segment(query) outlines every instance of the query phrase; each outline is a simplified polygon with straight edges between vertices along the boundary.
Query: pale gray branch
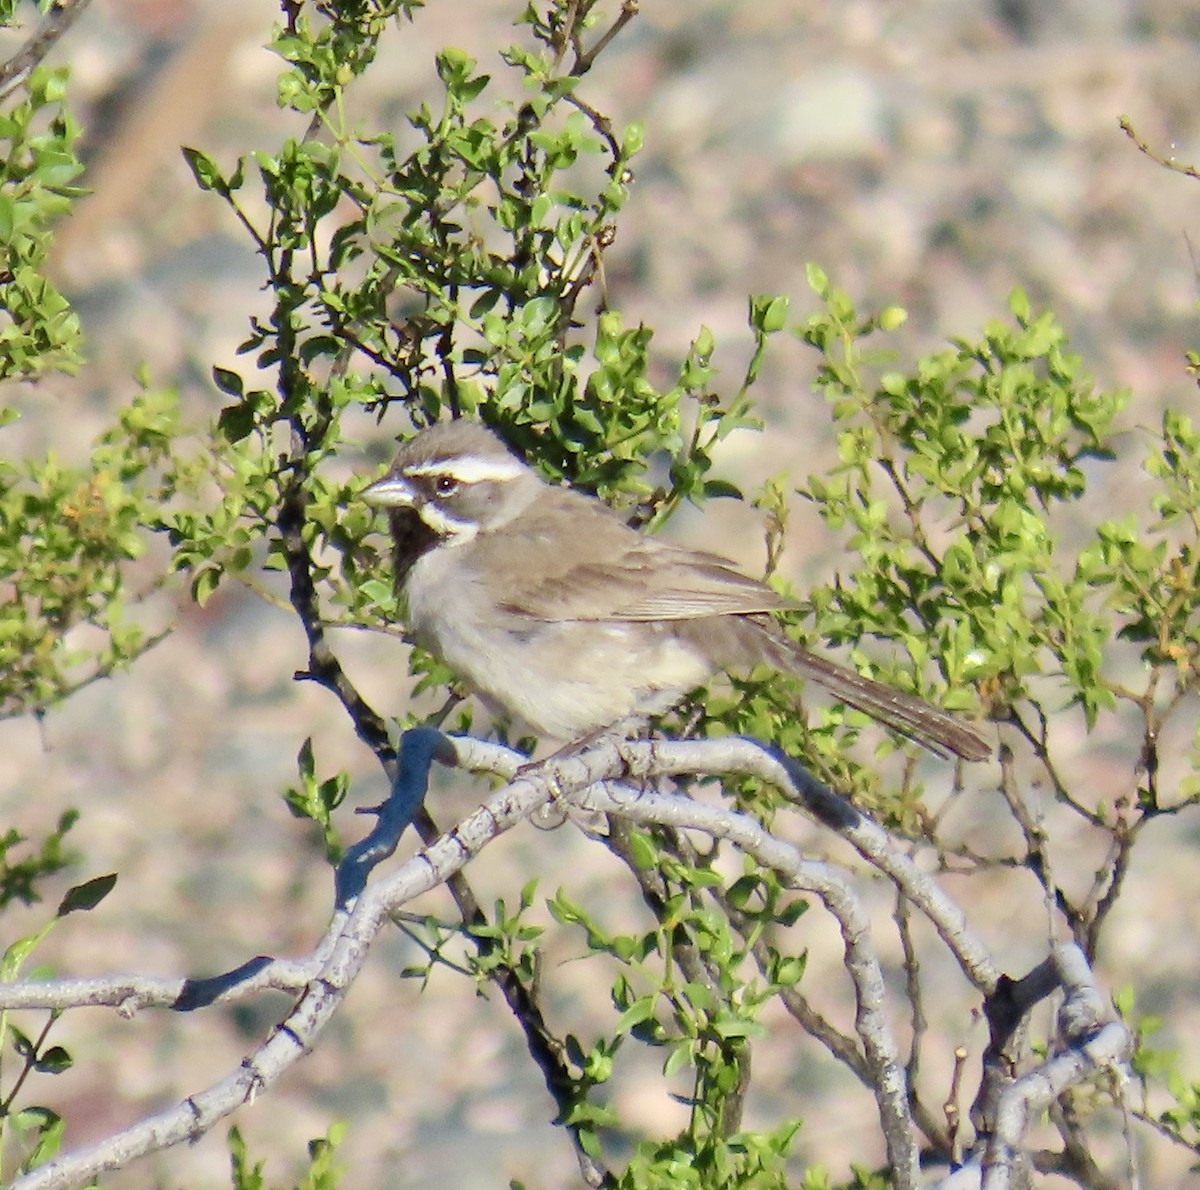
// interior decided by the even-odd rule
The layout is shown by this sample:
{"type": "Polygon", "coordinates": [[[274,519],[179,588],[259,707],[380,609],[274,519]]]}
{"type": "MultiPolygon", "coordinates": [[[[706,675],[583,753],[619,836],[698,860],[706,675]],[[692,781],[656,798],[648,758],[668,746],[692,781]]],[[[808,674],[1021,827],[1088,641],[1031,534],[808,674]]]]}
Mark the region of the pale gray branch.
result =
{"type": "MultiPolygon", "coordinates": [[[[258,959],[212,980],[161,980],[137,976],[0,985],[0,1008],[111,1005],[127,1013],[148,1005],[195,1008],[276,988],[299,998],[273,1034],[227,1077],[95,1145],[62,1155],[12,1184],[15,1190],[46,1190],[80,1185],[141,1156],[196,1137],[273,1084],[288,1067],[312,1048],[366,961],[371,945],[388,918],[418,895],[446,881],[492,840],[554,799],[578,802],[636,822],[666,824],[728,840],[780,875],[786,885],[819,897],[838,923],[856,1002],[856,1033],[862,1045],[897,1187],[917,1185],[917,1150],[903,1063],[886,1015],[884,977],[870,942],[870,923],[846,876],[831,865],[809,859],[746,814],[682,797],[654,793],[622,783],[627,776],[740,773],[756,775],[777,785],[819,821],[842,834],[932,922],[972,982],[986,992],[999,978],[985,949],[968,929],[962,914],[877,825],[830,792],[791,760],[748,740],[673,742],[608,739],[524,769],[525,758],[501,746],[426,730],[406,734],[394,800],[400,806],[419,807],[434,759],[467,770],[492,772],[509,781],[450,832],[385,876],[367,883],[372,870],[391,854],[407,820],[394,806],[381,808],[379,826],[349,854],[338,879],[337,904],[324,938],[311,955],[297,960],[258,959]]],[[[1085,1033],[1104,1003],[1089,974],[1064,950],[1055,957],[1060,980],[1069,990],[1061,1028],[1076,1040],[1033,1075],[1016,1082],[1001,1106],[993,1165],[1000,1169],[1020,1146],[1026,1117],[1057,1090],[1121,1060],[1129,1035],[1104,1027],[1085,1033]]]]}
{"type": "Polygon", "coordinates": [[[719,774],[754,775],[792,796],[821,822],[845,837],[871,865],[886,874],[935,927],[973,985],[986,995],[994,990],[1000,974],[985,944],[972,932],[961,909],[903,852],[880,826],[822,785],[798,763],[780,751],[748,738],[730,737],[725,739],[698,741],[641,741],[622,744],[622,750],[631,772],[640,775],[719,774]]]}
{"type": "Polygon", "coordinates": [[[805,859],[796,848],[768,833],[757,820],[736,811],[706,805],[685,798],[642,791],[612,782],[586,790],[587,805],[643,823],[660,823],[704,832],[714,837],[728,839],[764,866],[777,871],[789,887],[816,894],[838,922],[843,940],[847,970],[854,985],[856,1000],[856,1029],[864,1049],[886,1143],[894,1185],[900,1189],[918,1185],[918,1155],[913,1124],[908,1107],[907,1084],[898,1047],[884,1011],[885,985],[878,959],[870,945],[870,922],[859,900],[841,874],[829,864],[805,859]]]}
{"type": "MultiPolygon", "coordinates": [[[[497,792],[453,830],[384,879],[367,888],[348,913],[337,913],[317,953],[323,955],[294,1008],[266,1041],[225,1078],[160,1113],[144,1119],[102,1141],[59,1156],[12,1183],[12,1190],[60,1190],[85,1184],[103,1172],[122,1168],[137,1158],[201,1136],[223,1118],[270,1087],[286,1069],[312,1048],[365,962],[372,943],[392,911],[456,873],[492,839],[513,826],[550,798],[550,781],[519,780],[497,792]]],[[[460,762],[477,757],[487,769],[499,761],[497,755],[454,744],[460,762]]],[[[72,981],[78,991],[85,982],[94,997],[98,981],[72,981]]],[[[126,978],[110,981],[115,988],[136,985],[137,981],[126,978]]],[[[61,994],[62,985],[46,984],[55,996],[61,994]]],[[[0,1003],[13,988],[0,986],[0,1003]]],[[[590,769],[578,764],[582,779],[587,780],[590,769]]],[[[177,996],[184,981],[171,985],[177,996]]]]}
{"type": "Polygon", "coordinates": [[[1051,1105],[1065,1090],[1105,1073],[1114,1073],[1122,1082],[1129,1077],[1124,1065],[1132,1054],[1133,1038],[1122,1022],[1111,1018],[1108,1001],[1097,986],[1083,951],[1073,943],[1056,946],[1052,956],[1065,996],[1058,1015],[1061,1050],[1036,1069],[1015,1080],[1000,1096],[993,1132],[982,1159],[982,1190],[1009,1190],[1022,1157],[1024,1137],[1030,1120],[1051,1105]]]}
{"type": "Polygon", "coordinates": [[[1120,1086],[1129,1080],[1128,1063],[1135,1041],[1126,1026],[1112,1016],[1108,1001],[1096,983],[1083,951],[1073,943],[1056,946],[1051,957],[1065,997],[1058,1013],[1059,1049],[1037,1067],[1011,1082],[999,1095],[992,1134],[981,1142],[975,1155],[955,1172],[938,1182],[934,1190],[1011,1190],[1029,1166],[1025,1135],[1031,1121],[1053,1104],[1066,1090],[1106,1075],[1114,1076],[1120,1086]]]}

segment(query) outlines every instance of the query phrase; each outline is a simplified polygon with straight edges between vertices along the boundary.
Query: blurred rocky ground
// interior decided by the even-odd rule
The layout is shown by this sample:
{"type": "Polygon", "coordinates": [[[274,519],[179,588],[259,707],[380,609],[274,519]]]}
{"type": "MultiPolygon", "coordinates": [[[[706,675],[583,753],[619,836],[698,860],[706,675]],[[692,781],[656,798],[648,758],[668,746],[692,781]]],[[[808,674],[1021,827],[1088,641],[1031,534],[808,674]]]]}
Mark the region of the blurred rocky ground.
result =
{"type": "MultiPolygon", "coordinates": [[[[703,323],[716,333],[724,376],[738,378],[748,350],[746,294],[789,293],[795,317],[813,308],[803,264],[815,260],[864,307],[898,301],[911,313],[899,350],[925,351],[1002,313],[1013,285],[1057,311],[1101,385],[1135,390],[1127,426],[1155,424],[1163,403],[1194,403],[1183,352],[1198,345],[1193,225],[1200,185],[1144,158],[1117,127],[1123,113],[1150,143],[1186,162],[1200,162],[1200,9],[1159,0],[995,0],[991,3],[643,0],[640,13],[586,80],[589,102],[618,121],[643,120],[647,146],[607,269],[610,304],[652,327],[664,378],[703,323]]],[[[74,838],[90,862],[74,879],[119,869],[119,889],[97,914],[71,919],[49,948],[63,973],[209,973],[261,953],[301,952],[317,937],[329,908],[329,880],[316,844],[280,801],[304,739],[313,737],[321,771],[351,770],[357,805],[379,801],[383,780],[328,696],[291,681],[305,648],[294,620],[253,594],[229,589],[202,611],[178,606],[179,631],[127,674],[88,688],[43,722],[0,722],[0,806],[5,824],[38,835],[69,805],[85,810],[74,838]]],[[[220,408],[210,368],[246,366],[234,351],[263,300],[260,265],[221,202],[196,190],[178,146],[199,145],[223,162],[302,130],[274,105],[275,59],[262,47],[277,9],[267,0],[97,0],[61,44],[88,139],[90,196],[60,231],[54,269],[79,309],[88,337],[87,367],[16,395],[25,412],[0,449],[80,457],[145,363],[155,383],[176,383],[198,421],[220,408]]],[[[398,937],[386,942],[320,1049],[237,1121],[276,1184],[289,1177],[287,1161],[334,1116],[352,1122],[344,1154],[351,1186],[494,1188],[516,1177],[533,1190],[574,1185],[574,1164],[505,1009],[444,972],[424,994],[396,974],[412,957],[398,937]]],[[[279,1004],[187,1017],[68,1014],[59,1030],[80,1061],[45,1094],[67,1118],[69,1144],[98,1137],[228,1070],[278,1015],[279,1004]]],[[[1175,885],[1194,865],[1195,823],[1162,824],[1140,894],[1119,912],[1110,936],[1112,972],[1138,971],[1142,1004],[1169,1008],[1196,976],[1197,907],[1175,885]]],[[[522,36],[513,0],[435,0],[389,38],[358,102],[394,125],[435,90],[434,52],[456,44],[500,74],[499,49],[522,36]]],[[[830,447],[809,353],[780,336],[758,388],[768,433],[736,435],[720,461],[735,480],[819,468],[830,447]]],[[[751,1124],[799,1111],[817,1151],[871,1164],[880,1154],[858,1149],[871,1108],[813,1048],[761,1047],[751,1124]]],[[[569,882],[577,900],[608,887],[614,866],[577,834],[527,829],[492,847],[472,873],[482,901],[509,899],[535,874],[547,890],[569,882]]],[[[112,1187],[224,1185],[226,1159],[220,1133],[106,1181],[112,1187]]],[[[382,710],[400,711],[408,689],[402,649],[358,636],[339,641],[355,678],[382,710]]],[[[747,508],[715,508],[679,530],[761,567],[760,525],[747,508]]],[[[1017,898],[995,877],[987,936],[1014,971],[1042,957],[1017,898]]],[[[654,1054],[614,1092],[652,1130],[680,1125],[683,1109],[661,1093],[654,1054]]],[[[551,1019],[578,1028],[605,1009],[606,989],[588,986],[588,966],[563,965],[551,1019]]],[[[798,511],[787,569],[801,584],[836,563],[835,545],[798,511]]],[[[813,938],[812,976],[838,994],[839,953],[833,935],[813,938]]],[[[436,808],[445,821],[469,808],[484,786],[445,781],[436,808]]],[[[983,775],[952,812],[999,823],[983,775]]],[[[1072,762],[1105,790],[1106,752],[1096,741],[1072,762]]],[[[1150,1171],[1157,1190],[1198,1184],[1182,1162],[1150,1171]]],[[[964,1029],[970,1001],[959,989],[939,1009],[964,1029]]],[[[927,1071],[930,1087],[948,1086],[949,1067],[927,1071]]],[[[578,954],[578,940],[560,937],[558,958],[578,954]]],[[[43,915],[5,921],[6,938],[43,915]]],[[[434,894],[424,906],[449,914],[448,898],[434,894]]]]}

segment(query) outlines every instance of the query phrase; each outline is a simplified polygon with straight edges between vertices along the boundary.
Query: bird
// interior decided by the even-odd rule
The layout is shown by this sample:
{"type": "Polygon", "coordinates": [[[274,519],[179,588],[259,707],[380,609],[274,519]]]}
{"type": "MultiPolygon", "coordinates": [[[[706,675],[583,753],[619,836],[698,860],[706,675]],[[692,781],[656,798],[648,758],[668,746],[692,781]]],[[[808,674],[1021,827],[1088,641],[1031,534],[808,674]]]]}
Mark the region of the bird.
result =
{"type": "Polygon", "coordinates": [[[980,731],[911,694],[884,685],[810,651],[790,639],[773,615],[797,606],[773,588],[741,572],[726,558],[643,535],[590,493],[546,482],[483,423],[461,418],[432,424],[403,443],[385,475],[362,490],[362,500],[389,513],[396,583],[414,642],[440,658],[493,710],[527,725],[537,735],[564,742],[583,740],[626,721],[645,722],[666,712],[720,671],[748,671],[761,664],[817,683],[843,702],[943,757],[984,760],[992,750],[980,731]]]}

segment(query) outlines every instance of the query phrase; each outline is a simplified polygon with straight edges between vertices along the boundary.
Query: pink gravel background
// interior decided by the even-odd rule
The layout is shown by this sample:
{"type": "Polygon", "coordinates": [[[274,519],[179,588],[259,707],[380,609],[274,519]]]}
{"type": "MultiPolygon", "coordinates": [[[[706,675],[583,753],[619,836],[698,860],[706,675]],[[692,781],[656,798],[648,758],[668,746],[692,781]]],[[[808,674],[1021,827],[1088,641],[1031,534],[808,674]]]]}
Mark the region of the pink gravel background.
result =
{"type": "MultiPolygon", "coordinates": [[[[816,259],[862,306],[897,301],[910,310],[904,349],[925,350],[1000,314],[1014,284],[1056,309],[1101,385],[1135,389],[1128,426],[1154,424],[1163,403],[1193,404],[1182,353],[1196,343],[1197,272],[1188,238],[1200,188],[1144,159],[1116,127],[1123,113],[1152,144],[1200,161],[1200,17],[1192,6],[1153,2],[996,3],[770,0],[752,4],[644,0],[643,11],[587,80],[588,100],[618,120],[644,120],[648,145],[609,266],[609,298],[628,318],[653,325],[664,377],[702,323],[717,333],[724,375],[734,382],[747,354],[746,293],[788,292],[797,318],[810,309],[803,263],[816,259]]],[[[301,953],[321,932],[331,884],[316,847],[280,801],[303,739],[313,736],[321,773],[349,769],[358,805],[379,800],[384,782],[328,696],[290,680],[305,654],[295,621],[251,594],[229,589],[202,612],[178,603],[179,631],[128,674],[89,688],[38,725],[0,722],[0,805],[6,825],[41,834],[67,805],[86,811],[74,838],[89,864],[64,883],[119,869],[119,889],[96,915],[71,919],[46,948],[63,973],[209,973],[261,953],[301,953]]],[[[77,303],[89,335],[89,363],[80,376],[18,393],[26,418],[4,434],[9,455],[49,449],[74,460],[133,389],[130,376],[142,360],[158,382],[177,382],[197,420],[220,407],[208,369],[242,364],[233,351],[262,300],[258,264],[220,203],[195,191],[177,146],[201,145],[223,161],[301,130],[274,106],[275,61],[262,47],[275,11],[267,0],[98,0],[61,45],[91,137],[90,197],[61,233],[54,269],[77,303]]],[[[574,1164],[505,1009],[442,972],[423,996],[396,974],[413,957],[395,936],[384,943],[321,1048],[237,1120],[275,1185],[294,1176],[290,1161],[333,1117],[350,1120],[346,1186],[482,1189],[518,1178],[537,1190],[575,1184],[574,1164]]],[[[95,1138],[222,1075],[278,1019],[279,1003],[179,1018],[149,1013],[127,1023],[101,1011],[69,1014],[59,1031],[80,1065],[41,1090],[67,1118],[70,1144],[95,1138]]],[[[1197,905],[1178,885],[1196,866],[1191,818],[1154,827],[1130,897],[1112,924],[1102,977],[1171,1016],[1177,1044],[1195,1035],[1197,905]]],[[[873,1163],[869,1104],[811,1046],[760,1045],[750,1124],[803,1113],[806,1141],[845,1178],[849,1160],[873,1163]]],[[[458,44],[499,75],[497,50],[523,34],[509,27],[514,3],[436,0],[388,43],[360,101],[394,123],[430,93],[436,49],[458,44]]],[[[735,436],[721,462],[734,479],[817,468],[829,447],[820,400],[808,390],[815,360],[797,342],[778,341],[759,389],[768,433],[735,436]]],[[[471,873],[481,900],[514,899],[528,878],[609,904],[614,920],[639,912],[611,861],[576,835],[522,829],[493,847],[471,873]]],[[[989,942],[1014,973],[1043,955],[1040,907],[1029,877],[996,875],[969,889],[989,942]]],[[[112,1187],[224,1185],[223,1131],[106,1181],[112,1187]]],[[[381,710],[400,711],[408,688],[399,647],[353,635],[340,642],[353,676],[381,710]]],[[[552,1021],[583,1031],[604,1017],[607,992],[590,963],[553,967],[552,1021]]],[[[653,1053],[622,1077],[615,1102],[654,1132],[679,1126],[682,1109],[663,1095],[653,1053]]],[[[750,509],[714,508],[679,531],[761,566],[760,527],[750,509]]],[[[1094,742],[1070,761],[1104,798],[1122,793],[1130,766],[1121,741],[1094,742]]],[[[801,583],[837,564],[836,545],[798,511],[788,570],[801,583]]],[[[815,978],[843,1022],[847,1009],[833,930],[806,922],[815,978]]],[[[1006,829],[983,770],[950,812],[983,832],[1006,829]]],[[[968,997],[952,978],[940,1011],[949,1042],[980,1046],[968,997]]],[[[1100,859],[1099,841],[1069,827],[1064,878],[1085,882],[1100,859]]],[[[436,812],[446,821],[470,808],[484,787],[457,780],[439,791],[436,812]]],[[[1144,1183],[1162,1190],[1200,1184],[1160,1148],[1144,1183]]],[[[578,955],[579,939],[556,933],[551,959],[578,955]]],[[[930,1102],[947,1087],[946,1065],[926,1070],[930,1102]]],[[[6,940],[45,915],[6,918],[6,940]]],[[[448,897],[434,894],[425,907],[448,915],[448,897]]],[[[931,792],[949,779],[931,768],[931,792]]]]}

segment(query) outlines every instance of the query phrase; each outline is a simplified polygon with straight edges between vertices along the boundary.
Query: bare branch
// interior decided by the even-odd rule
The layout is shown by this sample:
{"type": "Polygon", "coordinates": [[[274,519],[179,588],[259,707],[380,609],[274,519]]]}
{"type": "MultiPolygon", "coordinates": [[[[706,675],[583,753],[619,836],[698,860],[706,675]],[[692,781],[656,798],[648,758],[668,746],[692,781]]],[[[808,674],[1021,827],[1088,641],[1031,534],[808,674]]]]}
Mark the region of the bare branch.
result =
{"type": "Polygon", "coordinates": [[[774,785],[795,800],[817,820],[842,835],[873,866],[891,878],[916,908],[925,914],[946,943],[971,983],[986,995],[994,989],[1001,974],[982,941],[970,929],[963,913],[909,857],[900,851],[886,831],[827,788],[801,766],[779,750],[748,738],[731,737],[717,740],[625,742],[620,747],[631,772],[638,775],[721,774],[754,775],[774,785]]]}
{"type": "MultiPolygon", "coordinates": [[[[197,1137],[274,1083],[288,1067],[313,1048],[363,966],[379,930],[412,898],[452,879],[488,843],[553,800],[576,803],[631,822],[657,824],[728,840],[779,876],[787,886],[817,896],[838,923],[855,1002],[856,1069],[875,1095],[894,1186],[918,1185],[917,1145],[904,1062],[885,1011],[885,983],[871,939],[871,922],[845,874],[829,863],[811,860],[745,813],[621,783],[623,775],[750,772],[777,784],[821,821],[847,838],[870,862],[894,880],[905,901],[929,917],[972,981],[1002,991],[1009,1017],[993,1020],[993,1041],[1007,1037],[1053,986],[1067,992],[1059,1017],[1060,1051],[1030,1074],[1006,1083],[995,1098],[994,1125],[963,1175],[977,1180],[950,1184],[1008,1188],[1005,1172],[1018,1169],[1027,1120],[1068,1087],[1123,1064],[1133,1044],[1123,1025],[1101,1021],[1109,1010],[1078,947],[1062,946],[1025,980],[1001,980],[955,908],[876,825],[821,786],[797,764],[746,739],[677,743],[606,738],[583,750],[520,769],[524,757],[506,748],[425,728],[405,733],[392,805],[381,807],[378,825],[347,857],[337,876],[335,909],[325,936],[311,955],[298,960],[255,959],[224,976],[202,981],[156,980],[133,976],[0,986],[0,1009],[108,1004],[128,1014],[148,1004],[187,1010],[275,988],[299,997],[275,1032],[225,1078],[95,1145],[62,1155],[14,1183],[15,1190],[74,1187],[151,1152],[197,1137]],[[510,781],[458,825],[386,876],[367,883],[372,870],[389,855],[422,801],[434,760],[460,768],[497,773],[510,781]]],[[[547,1084],[560,1102],[570,1102],[559,1048],[542,1023],[533,1049],[546,1050],[547,1084]]],[[[585,1184],[597,1187],[614,1184],[611,1176],[573,1134],[585,1184]]],[[[542,1018],[531,1000],[517,1014],[523,1025],[542,1018]]]]}
{"type": "Polygon", "coordinates": [[[570,70],[571,76],[580,77],[589,70],[597,58],[621,31],[639,12],[639,0],[623,0],[619,14],[612,24],[589,50],[585,51],[577,44],[575,58],[570,70]]]}
{"type": "Polygon", "coordinates": [[[587,791],[587,805],[639,822],[658,823],[698,830],[731,841],[762,864],[777,871],[791,887],[817,895],[840,925],[847,969],[854,985],[856,998],[856,1030],[863,1045],[885,1137],[894,1187],[910,1187],[918,1184],[918,1156],[907,1098],[907,1086],[898,1047],[883,1010],[886,989],[878,960],[869,945],[870,923],[860,902],[842,876],[829,864],[805,859],[794,847],[768,833],[758,821],[736,811],[711,807],[679,797],[648,792],[609,782],[587,791]]]}
{"type": "Polygon", "coordinates": [[[1058,1015],[1059,1049],[1037,1068],[1012,1081],[999,1095],[993,1132],[972,1160],[937,1184],[937,1190],[1010,1190],[1027,1165],[1028,1155],[1022,1145],[1030,1122],[1054,1103],[1065,1091],[1106,1073],[1115,1076],[1119,1086],[1128,1081],[1127,1063],[1133,1051],[1133,1037],[1122,1022],[1112,1019],[1107,1000],[1097,986],[1083,950],[1073,943],[1056,946],[1052,955],[1053,971],[1065,995],[1058,1015]]]}
{"type": "Polygon", "coordinates": [[[1168,157],[1163,155],[1152,148],[1147,141],[1140,136],[1133,127],[1129,117],[1121,116],[1118,120],[1119,127],[1132,141],[1139,151],[1163,167],[1182,174],[1190,178],[1200,180],[1200,173],[1195,166],[1179,162],[1172,156],[1168,157]]]}
{"type": "MultiPolygon", "coordinates": [[[[13,1190],[54,1190],[83,1185],[105,1171],[122,1168],[137,1158],[200,1136],[229,1114],[273,1085],[283,1072],[313,1047],[363,966],[375,937],[394,911],[414,897],[446,881],[494,838],[550,799],[550,779],[537,782],[522,779],[499,791],[454,829],[393,873],[365,890],[348,912],[338,912],[316,953],[322,957],[293,1009],[265,1043],[247,1057],[236,1071],[160,1113],[144,1119],[95,1144],[59,1156],[13,1183],[13,1190]]],[[[466,758],[455,749],[456,760],[466,758]]],[[[0,1000],[9,988],[0,988],[0,1000]]],[[[53,995],[56,985],[46,984],[53,995]]],[[[473,749],[462,750],[469,758],[473,749]]]]}
{"type": "Polygon", "coordinates": [[[87,7],[91,0],[55,0],[41,26],[17,53],[0,66],[0,98],[5,98],[20,81],[42,61],[87,7]]]}

